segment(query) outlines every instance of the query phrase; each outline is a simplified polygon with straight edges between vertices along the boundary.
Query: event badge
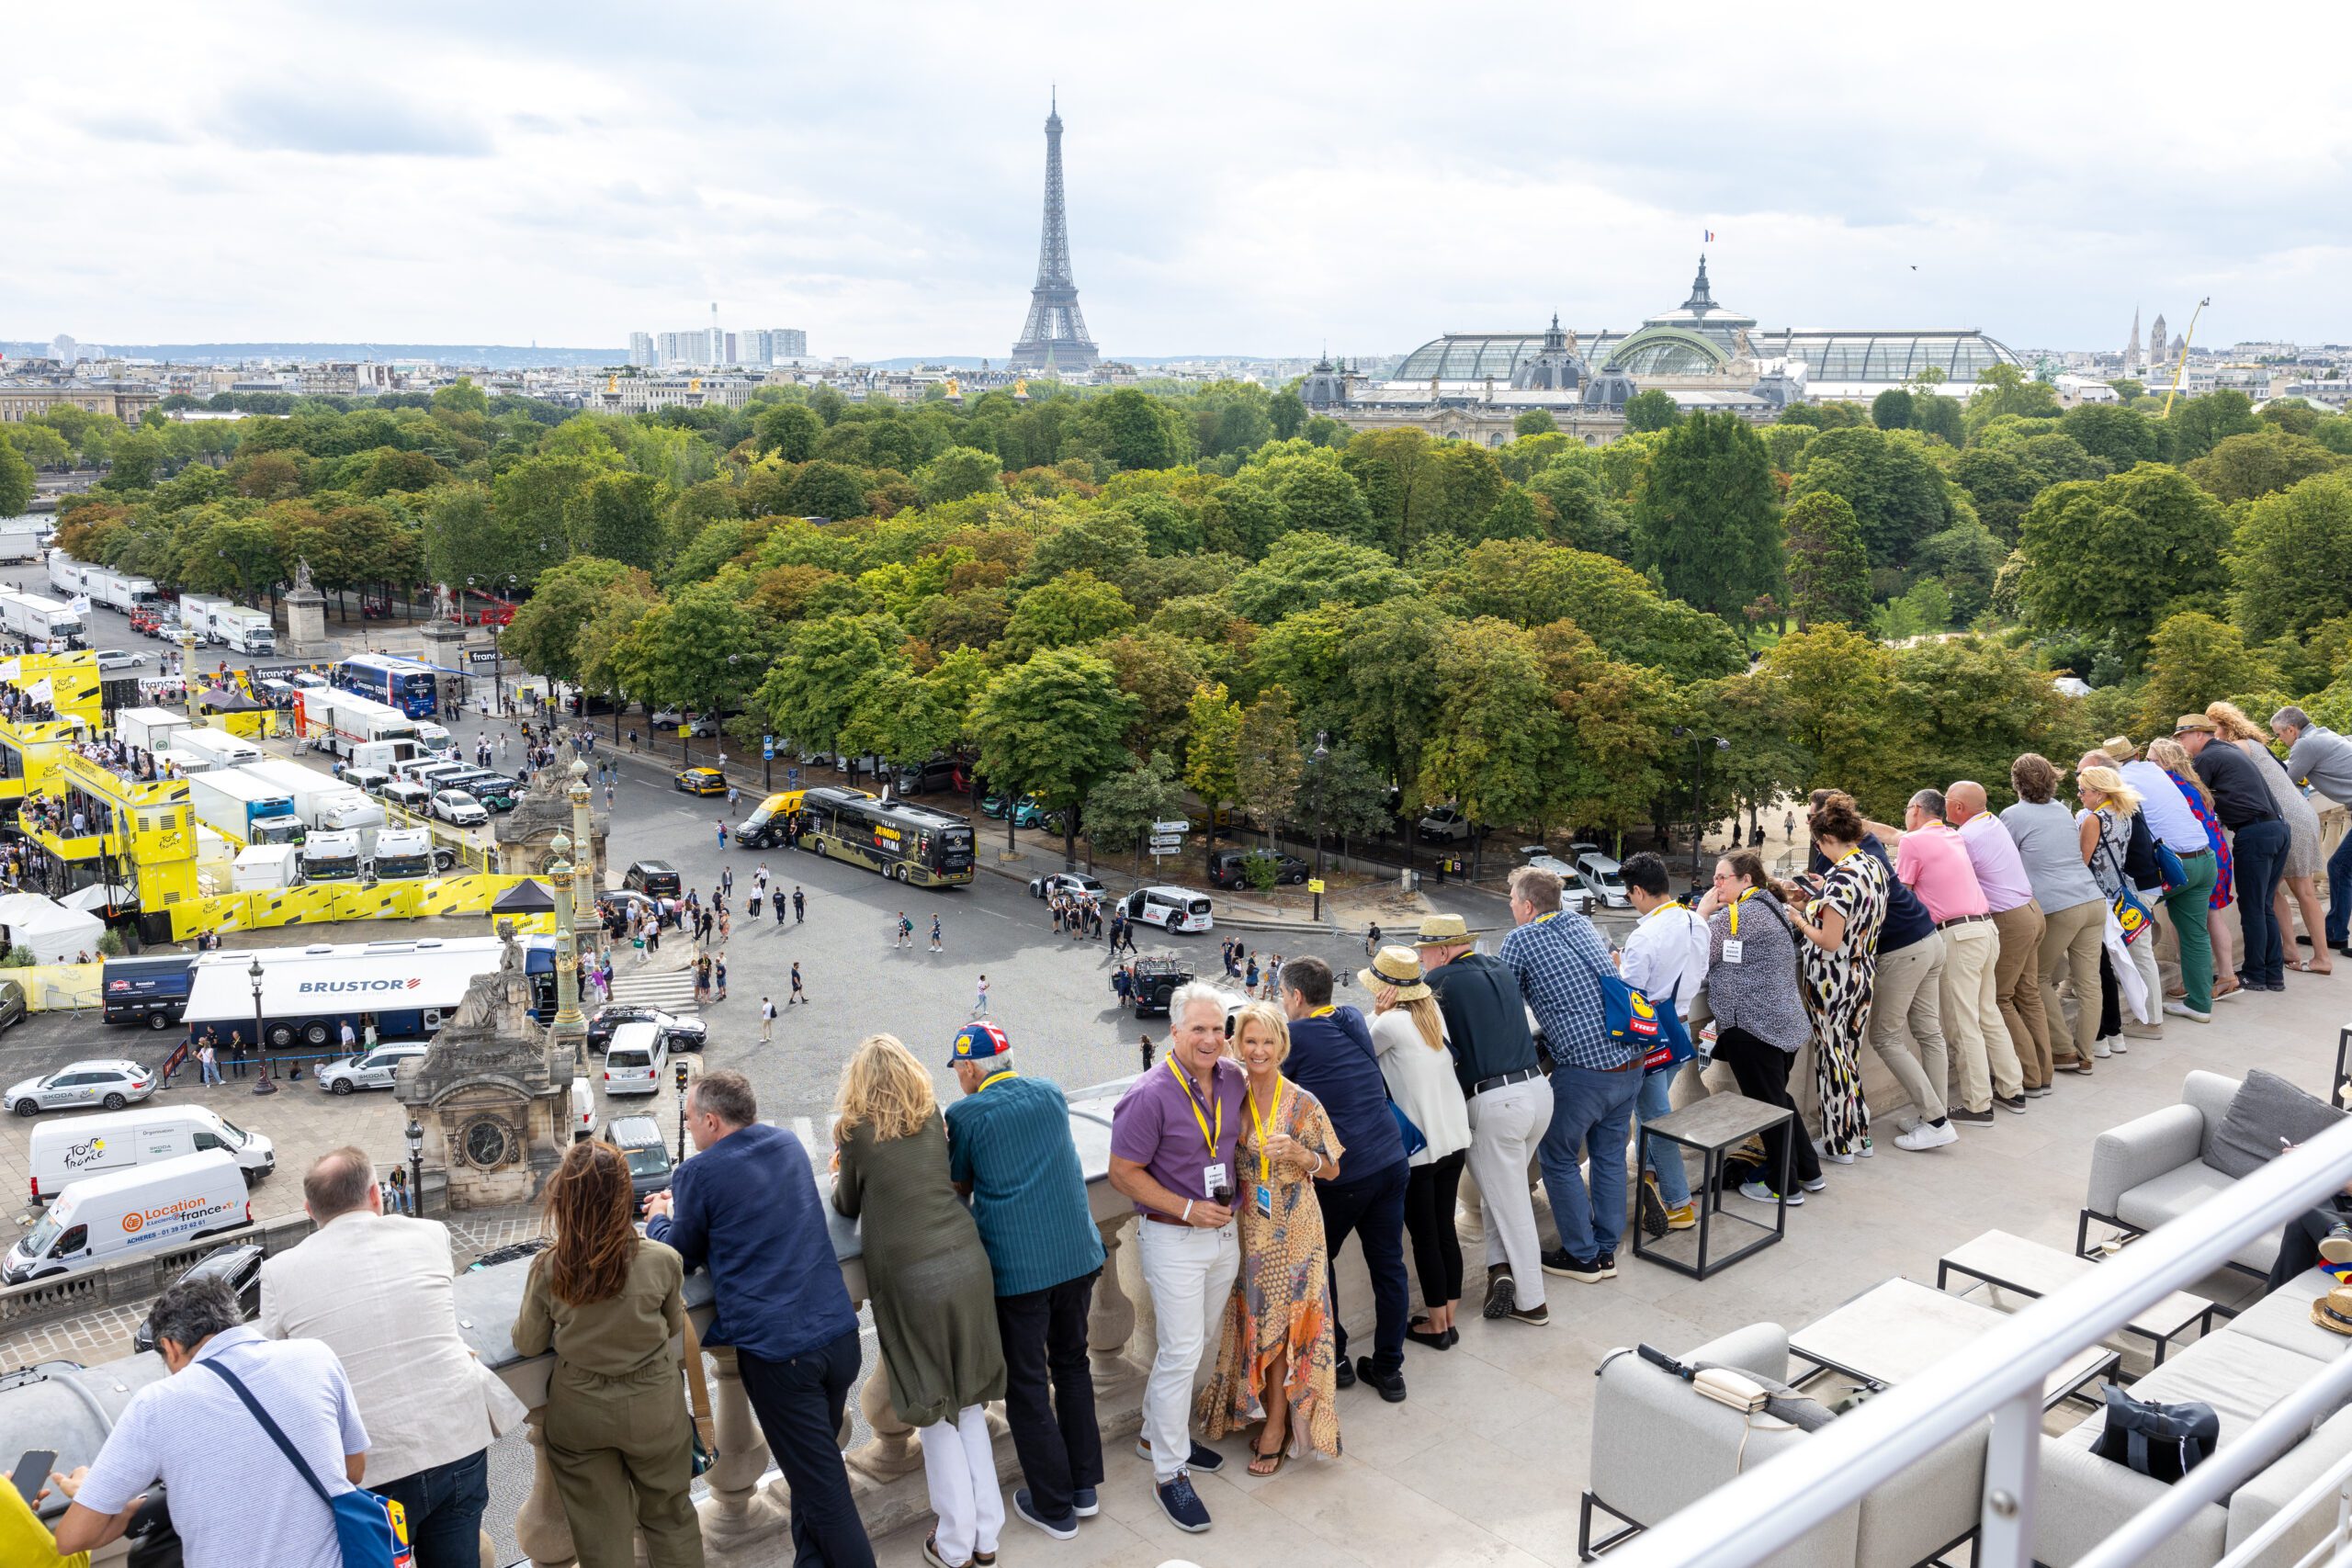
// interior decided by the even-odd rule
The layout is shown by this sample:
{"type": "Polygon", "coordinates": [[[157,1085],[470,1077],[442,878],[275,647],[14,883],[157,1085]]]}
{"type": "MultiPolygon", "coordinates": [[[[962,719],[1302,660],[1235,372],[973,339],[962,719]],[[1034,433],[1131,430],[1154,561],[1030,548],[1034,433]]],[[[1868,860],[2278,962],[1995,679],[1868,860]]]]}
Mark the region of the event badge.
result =
{"type": "Polygon", "coordinates": [[[1210,1163],[1204,1167],[1203,1178],[1205,1195],[1213,1199],[1217,1190],[1229,1186],[1227,1168],[1224,1163],[1210,1163]]]}
{"type": "Polygon", "coordinates": [[[1256,1208],[1261,1216],[1269,1219],[1272,1218],[1272,1197],[1271,1186],[1262,1182],[1256,1185],[1256,1208]]]}
{"type": "Polygon", "coordinates": [[[1722,943],[1721,953],[1722,961],[1727,964],[1740,964],[1744,942],[1741,939],[1727,939],[1722,943]]]}

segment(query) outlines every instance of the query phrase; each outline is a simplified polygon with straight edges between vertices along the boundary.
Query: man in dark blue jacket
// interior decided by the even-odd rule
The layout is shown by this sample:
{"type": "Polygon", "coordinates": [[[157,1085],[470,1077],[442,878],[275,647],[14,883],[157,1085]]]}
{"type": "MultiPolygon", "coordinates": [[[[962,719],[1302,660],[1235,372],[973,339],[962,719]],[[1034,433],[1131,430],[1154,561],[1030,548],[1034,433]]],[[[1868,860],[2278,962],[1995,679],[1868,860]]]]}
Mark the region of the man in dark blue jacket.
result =
{"type": "Polygon", "coordinates": [[[1369,1030],[1357,1009],[1332,1006],[1332,970],[1320,959],[1301,956],[1283,965],[1281,1003],[1289,1019],[1291,1048],[1282,1072],[1321,1101],[1343,1149],[1343,1179],[1316,1183],[1329,1255],[1334,1260],[1351,1233],[1359,1234],[1375,1299],[1374,1353],[1350,1365],[1334,1271],[1328,1289],[1334,1328],[1337,1382],[1344,1388],[1361,1377],[1391,1404],[1408,1397],[1401,1369],[1409,1301],[1403,1242],[1405,1200],[1410,1173],[1402,1136],[1393,1114],[1369,1030]]]}
{"type": "Polygon", "coordinates": [[[792,1133],[757,1122],[755,1096],[742,1073],[718,1069],[693,1081],[684,1112],[698,1155],[678,1167],[671,1190],[646,1200],[647,1235],[678,1250],[689,1269],[707,1268],[715,1288],[714,1318],[703,1344],[735,1347],[741,1381],[791,1494],[790,1523],[799,1568],[872,1568],[875,1561],[835,1439],[861,1360],[857,1320],[843,1283],[807,1151],[792,1133]]]}

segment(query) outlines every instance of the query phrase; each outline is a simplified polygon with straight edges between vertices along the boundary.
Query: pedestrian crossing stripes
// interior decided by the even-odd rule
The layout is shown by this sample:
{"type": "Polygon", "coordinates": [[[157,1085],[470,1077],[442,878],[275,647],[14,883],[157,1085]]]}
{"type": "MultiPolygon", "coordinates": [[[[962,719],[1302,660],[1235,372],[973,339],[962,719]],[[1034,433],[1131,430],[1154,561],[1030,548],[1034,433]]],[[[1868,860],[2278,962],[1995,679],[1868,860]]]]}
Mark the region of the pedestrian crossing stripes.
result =
{"type": "Polygon", "coordinates": [[[612,984],[612,998],[615,1002],[654,1006],[681,1018],[698,1016],[700,1005],[695,996],[693,973],[689,970],[668,970],[647,973],[632,973],[623,969],[615,972],[612,984]]]}

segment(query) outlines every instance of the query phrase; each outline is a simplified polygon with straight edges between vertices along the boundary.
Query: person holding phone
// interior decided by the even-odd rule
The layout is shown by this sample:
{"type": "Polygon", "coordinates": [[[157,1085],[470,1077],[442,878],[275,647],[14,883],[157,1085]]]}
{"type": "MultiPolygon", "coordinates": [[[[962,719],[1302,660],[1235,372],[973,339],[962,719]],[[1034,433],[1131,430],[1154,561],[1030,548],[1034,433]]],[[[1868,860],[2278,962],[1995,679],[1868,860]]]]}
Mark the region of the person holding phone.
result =
{"type": "Polygon", "coordinates": [[[1216,1450],[1190,1439],[1193,1378],[1239,1269],[1239,1245],[1233,1223],[1238,1145],[1245,1118],[1243,1068],[1225,1055],[1227,1003],[1240,999],[1214,986],[1193,981],[1177,988],[1170,998],[1169,1053],[1158,1067],[1138,1077],[1114,1111],[1109,1181],[1138,1212],[1137,1258],[1155,1307],[1159,1341],[1144,1395],[1138,1452],[1153,1462],[1157,1500],[1177,1528],[1195,1534],[1213,1523],[1192,1483],[1190,1471],[1216,1472],[1225,1461],[1216,1450]]]}
{"type": "Polygon", "coordinates": [[[51,1472],[58,1457],[53,1450],[28,1450],[18,1461],[11,1483],[0,1498],[0,1561],[17,1568],[87,1568],[89,1552],[80,1551],[69,1556],[61,1552],[53,1537],[36,1511],[39,1504],[50,1495],[52,1483],[63,1481],[51,1472]]]}

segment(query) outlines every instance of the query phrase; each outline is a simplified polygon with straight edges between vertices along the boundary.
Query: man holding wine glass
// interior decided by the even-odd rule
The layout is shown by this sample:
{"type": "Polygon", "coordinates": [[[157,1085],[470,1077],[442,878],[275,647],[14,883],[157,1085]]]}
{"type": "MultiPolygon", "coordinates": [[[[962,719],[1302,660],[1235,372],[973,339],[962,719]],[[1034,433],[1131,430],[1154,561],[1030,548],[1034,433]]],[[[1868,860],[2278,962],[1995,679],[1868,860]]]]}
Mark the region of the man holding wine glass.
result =
{"type": "Polygon", "coordinates": [[[1225,1052],[1227,1004],[1240,999],[1197,981],[1179,987],[1170,998],[1169,1054],[1128,1089],[1114,1111],[1109,1181],[1138,1212],[1138,1260],[1159,1322],[1158,1348],[1145,1392],[1138,1451],[1154,1464],[1157,1498],[1173,1524],[1194,1534],[1208,1529],[1211,1517],[1192,1484],[1191,1471],[1215,1472],[1225,1462],[1217,1451],[1191,1440],[1190,1427],[1194,1373],[1220,1320],[1240,1262],[1233,1210],[1246,1074],[1225,1052]]]}

